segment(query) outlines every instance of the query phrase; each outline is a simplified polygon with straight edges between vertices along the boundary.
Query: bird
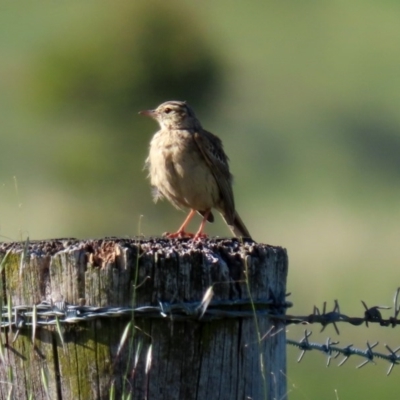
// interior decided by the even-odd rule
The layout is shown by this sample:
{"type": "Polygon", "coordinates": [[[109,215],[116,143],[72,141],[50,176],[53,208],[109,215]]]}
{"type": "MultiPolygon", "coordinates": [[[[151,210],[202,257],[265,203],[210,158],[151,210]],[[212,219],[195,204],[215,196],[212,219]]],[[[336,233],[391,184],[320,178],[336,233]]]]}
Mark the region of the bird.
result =
{"type": "Polygon", "coordinates": [[[166,101],[154,109],[139,112],[139,114],[150,117],[158,122],[160,129],[155,133],[150,142],[149,154],[146,160],[145,165],[149,172],[150,181],[153,188],[153,197],[155,202],[159,199],[166,198],[178,209],[188,208],[190,212],[177,232],[165,234],[169,238],[186,238],[200,239],[208,236],[203,232],[206,222],[214,222],[214,216],[211,209],[216,209],[221,215],[235,237],[252,238],[235,208],[234,197],[232,187],[232,176],[228,165],[229,160],[224,151],[222,142],[220,138],[204,129],[191,106],[184,101],[166,101]],[[197,211],[203,217],[198,231],[194,234],[186,231],[187,225],[197,211]]]}

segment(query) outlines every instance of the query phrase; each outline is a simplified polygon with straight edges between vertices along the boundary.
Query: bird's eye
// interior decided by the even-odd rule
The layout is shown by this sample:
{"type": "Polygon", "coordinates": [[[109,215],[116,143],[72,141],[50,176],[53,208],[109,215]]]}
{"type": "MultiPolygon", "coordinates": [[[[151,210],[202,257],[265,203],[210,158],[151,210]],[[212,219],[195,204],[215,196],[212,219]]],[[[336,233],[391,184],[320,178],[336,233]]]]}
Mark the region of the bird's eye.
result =
{"type": "Polygon", "coordinates": [[[171,108],[167,108],[163,111],[167,114],[168,114],[173,110],[171,108]]]}

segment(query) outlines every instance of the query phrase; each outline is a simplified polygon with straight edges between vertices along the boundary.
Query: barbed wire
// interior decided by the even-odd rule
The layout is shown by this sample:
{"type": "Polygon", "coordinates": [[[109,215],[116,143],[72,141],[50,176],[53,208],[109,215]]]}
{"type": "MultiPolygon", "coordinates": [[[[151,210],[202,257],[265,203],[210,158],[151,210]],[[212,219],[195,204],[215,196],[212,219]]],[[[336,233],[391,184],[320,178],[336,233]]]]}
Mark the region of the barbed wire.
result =
{"type": "Polygon", "coordinates": [[[276,315],[270,318],[282,320],[286,322],[286,324],[319,324],[322,326],[321,333],[328,325],[332,324],[337,334],[340,334],[337,324],[339,322],[344,322],[356,326],[362,325],[364,322],[368,328],[369,323],[375,323],[385,327],[394,327],[400,324],[400,320],[398,316],[400,312],[400,307],[399,303],[400,295],[400,288],[397,288],[394,295],[393,301],[393,315],[387,318],[383,318],[380,310],[390,310],[392,307],[386,306],[376,306],[368,307],[365,301],[361,301],[364,308],[364,313],[363,317],[350,317],[340,312],[340,308],[338,300],[334,300],[334,307],[332,311],[328,312],[326,310],[326,302],[323,303],[322,313],[318,307],[314,306],[312,314],[304,316],[282,315],[276,315]]]}
{"type": "MultiPolygon", "coordinates": [[[[380,310],[388,310],[392,308],[387,306],[378,306],[368,307],[365,301],[361,301],[364,308],[364,317],[350,317],[340,312],[340,307],[337,300],[334,301],[334,307],[332,311],[326,313],[326,302],[324,302],[321,313],[318,307],[314,306],[313,313],[307,316],[294,316],[286,315],[290,323],[299,324],[299,323],[308,324],[318,323],[322,326],[321,333],[330,324],[332,324],[337,334],[340,334],[337,324],[339,322],[344,322],[355,326],[359,326],[365,323],[367,327],[372,323],[376,323],[384,327],[394,327],[400,324],[398,317],[400,310],[399,300],[400,296],[400,288],[397,288],[394,295],[393,302],[393,315],[387,318],[383,318],[380,310]]],[[[393,350],[386,344],[384,345],[388,353],[386,354],[372,350],[380,343],[378,342],[371,344],[367,341],[365,350],[357,348],[351,344],[345,347],[338,347],[339,341],[332,341],[328,337],[325,343],[320,343],[310,342],[308,338],[311,336],[312,332],[305,330],[304,336],[299,342],[288,338],[285,342],[302,350],[297,362],[300,362],[307,351],[316,350],[324,353],[327,357],[327,366],[329,366],[332,358],[336,358],[342,355],[343,359],[339,362],[338,366],[342,366],[350,357],[355,355],[366,359],[355,368],[361,368],[370,363],[374,363],[375,358],[383,359],[390,363],[387,373],[389,376],[395,365],[399,364],[400,358],[397,353],[400,349],[399,347],[393,350]]]]}
{"type": "Polygon", "coordinates": [[[159,306],[117,307],[97,307],[81,305],[71,305],[64,301],[54,302],[44,301],[35,306],[23,305],[10,307],[6,306],[2,308],[0,328],[12,327],[21,328],[35,326],[49,326],[59,324],[72,324],[102,318],[117,318],[134,316],[138,318],[169,318],[173,320],[187,320],[191,319],[207,321],[224,318],[254,318],[253,305],[257,310],[257,315],[270,317],[274,315],[274,310],[279,309],[281,313],[283,309],[291,306],[291,302],[278,303],[273,299],[262,299],[251,302],[249,299],[220,301],[210,301],[205,297],[201,302],[179,303],[159,302],[159,306]]]}
{"type": "Polygon", "coordinates": [[[286,343],[301,349],[301,353],[297,361],[299,362],[303,359],[305,352],[313,350],[317,350],[323,353],[327,356],[327,366],[329,366],[332,359],[336,359],[341,355],[345,356],[338,364],[339,367],[343,365],[351,356],[356,355],[367,359],[355,368],[361,368],[370,363],[375,363],[373,358],[379,358],[388,361],[390,364],[387,374],[388,376],[392,372],[394,365],[399,364],[400,358],[396,353],[400,350],[400,346],[393,351],[386,343],[384,346],[388,350],[388,354],[384,354],[373,350],[379,343],[378,341],[371,345],[367,340],[367,348],[363,350],[355,347],[351,344],[345,347],[338,347],[339,341],[331,341],[331,338],[327,338],[326,343],[319,343],[311,342],[307,339],[313,334],[306,329],[304,336],[299,342],[291,339],[287,339],[286,343]]]}
{"type": "MultiPolygon", "coordinates": [[[[393,301],[394,312],[389,318],[383,318],[380,310],[390,310],[389,306],[378,306],[368,307],[365,301],[361,301],[364,308],[364,317],[350,317],[340,312],[339,302],[335,299],[333,310],[326,312],[327,302],[323,302],[322,313],[318,307],[314,306],[312,314],[303,316],[285,315],[285,310],[293,305],[289,302],[279,303],[271,292],[270,298],[252,301],[248,299],[228,300],[212,300],[213,292],[211,286],[200,302],[174,303],[159,301],[158,306],[118,307],[99,307],[85,306],[83,298],[80,305],[71,305],[64,301],[54,302],[44,301],[36,305],[4,306],[1,313],[0,328],[17,328],[16,340],[21,329],[48,326],[57,326],[58,331],[61,324],[74,324],[101,318],[119,318],[123,317],[152,318],[165,318],[176,321],[189,320],[197,320],[208,321],[229,318],[251,318],[263,316],[287,324],[321,324],[321,333],[328,325],[332,324],[337,334],[340,334],[337,323],[342,322],[357,326],[372,323],[376,323],[384,327],[395,327],[400,324],[398,317],[400,310],[400,287],[396,290],[393,301]]],[[[312,333],[306,329],[304,336],[300,341],[286,339],[287,344],[300,348],[301,352],[298,362],[302,360],[307,351],[316,350],[321,352],[328,356],[327,365],[334,359],[341,355],[344,357],[337,366],[342,366],[351,356],[355,355],[365,358],[364,362],[356,367],[360,368],[369,363],[374,363],[375,358],[383,359],[390,363],[387,375],[391,373],[394,366],[400,363],[399,347],[393,350],[385,344],[387,355],[373,350],[379,343],[371,344],[367,341],[367,348],[363,350],[350,345],[343,347],[336,346],[340,343],[329,338],[325,343],[315,343],[308,340],[312,333]]]]}
{"type": "Polygon", "coordinates": [[[252,301],[248,299],[226,300],[212,300],[212,290],[207,292],[201,302],[172,303],[159,301],[159,306],[121,307],[93,307],[84,305],[84,298],[81,305],[71,305],[64,301],[56,302],[44,301],[37,305],[3,306],[2,310],[0,327],[19,326],[30,326],[34,317],[37,325],[54,325],[57,321],[63,323],[76,323],[106,317],[111,318],[129,316],[133,314],[138,317],[149,318],[194,319],[208,320],[226,318],[250,318],[255,316],[266,316],[274,320],[282,321],[286,324],[318,324],[322,326],[321,333],[328,325],[332,324],[337,334],[340,334],[337,323],[342,322],[357,326],[364,324],[375,323],[387,327],[394,327],[400,324],[400,319],[397,318],[400,312],[400,287],[394,294],[394,314],[387,318],[383,318],[380,310],[388,310],[392,307],[384,306],[377,306],[369,307],[363,300],[364,313],[363,317],[350,317],[341,313],[338,301],[334,300],[334,307],[332,311],[326,312],[326,301],[323,305],[322,313],[318,307],[314,306],[312,315],[296,316],[285,314],[286,309],[292,306],[291,302],[278,303],[272,293],[268,299],[260,299],[252,301]]]}

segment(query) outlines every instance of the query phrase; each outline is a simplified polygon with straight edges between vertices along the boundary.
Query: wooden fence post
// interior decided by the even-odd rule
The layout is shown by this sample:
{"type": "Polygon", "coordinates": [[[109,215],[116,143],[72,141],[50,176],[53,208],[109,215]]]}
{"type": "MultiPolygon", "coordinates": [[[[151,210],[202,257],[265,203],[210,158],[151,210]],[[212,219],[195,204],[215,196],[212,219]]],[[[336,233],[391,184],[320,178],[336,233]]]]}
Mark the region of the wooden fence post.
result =
{"type": "Polygon", "coordinates": [[[285,324],[271,318],[265,313],[284,313],[288,263],[286,251],[282,248],[235,240],[213,239],[200,242],[160,239],[111,239],[97,240],[60,239],[22,243],[0,243],[1,280],[0,285],[0,305],[3,309],[0,354],[0,399],[120,399],[125,398],[154,400],[199,399],[215,400],[254,399],[279,400],[286,399],[286,347],[285,324]]]}

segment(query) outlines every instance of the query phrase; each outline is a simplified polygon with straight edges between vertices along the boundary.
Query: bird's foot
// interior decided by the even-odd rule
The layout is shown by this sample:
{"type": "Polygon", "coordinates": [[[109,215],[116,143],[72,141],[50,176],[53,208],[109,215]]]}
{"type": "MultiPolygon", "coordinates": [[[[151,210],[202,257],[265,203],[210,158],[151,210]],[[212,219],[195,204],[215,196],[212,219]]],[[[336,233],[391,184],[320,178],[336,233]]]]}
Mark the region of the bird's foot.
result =
{"type": "Polygon", "coordinates": [[[195,234],[179,230],[180,231],[178,231],[174,233],[168,233],[168,232],[163,235],[164,236],[171,239],[176,238],[190,238],[190,239],[195,237],[195,234]]]}
{"type": "Polygon", "coordinates": [[[204,233],[196,233],[193,237],[194,242],[195,240],[199,240],[203,239],[208,238],[208,235],[204,233]]]}
{"type": "Polygon", "coordinates": [[[200,232],[199,234],[199,232],[195,234],[184,231],[178,231],[174,233],[164,233],[163,236],[170,239],[178,238],[181,239],[192,239],[193,241],[208,238],[208,235],[204,233],[200,232]]]}

